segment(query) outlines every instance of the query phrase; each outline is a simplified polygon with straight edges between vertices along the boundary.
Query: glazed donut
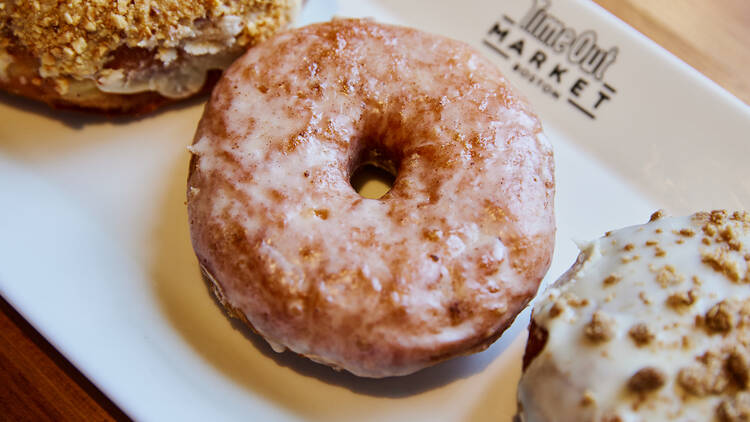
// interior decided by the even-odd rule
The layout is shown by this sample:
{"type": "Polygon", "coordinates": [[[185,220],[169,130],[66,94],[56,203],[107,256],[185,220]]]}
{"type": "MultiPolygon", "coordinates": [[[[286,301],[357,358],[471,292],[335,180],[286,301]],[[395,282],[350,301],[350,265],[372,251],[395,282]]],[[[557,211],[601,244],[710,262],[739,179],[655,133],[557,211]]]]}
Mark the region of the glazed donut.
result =
{"type": "Polygon", "coordinates": [[[224,69],[248,47],[266,38],[291,20],[299,4],[299,0],[258,1],[254,0],[194,1],[155,0],[144,2],[102,1],[85,1],[61,2],[50,0],[36,0],[32,2],[7,1],[0,8],[0,89],[16,94],[43,101],[55,107],[84,109],[112,114],[147,112],[161,105],[190,96],[210,87],[218,78],[206,78],[209,71],[217,73],[224,69]]]}
{"type": "Polygon", "coordinates": [[[356,19],[338,19],[279,34],[248,52],[227,70],[207,105],[193,142],[187,201],[192,242],[203,271],[228,313],[246,322],[278,351],[288,348],[315,361],[362,376],[377,377],[408,374],[448,358],[485,349],[501,334],[534,294],[549,265],[554,240],[552,152],[538,119],[512,90],[495,66],[468,45],[415,30],[356,19]],[[380,199],[363,198],[350,186],[350,176],[362,163],[372,162],[397,172],[392,189],[380,199]]]}
{"type": "Polygon", "coordinates": [[[698,213],[687,217],[662,218],[658,212],[648,224],[618,230],[584,246],[576,263],[557,283],[537,300],[534,306],[529,340],[524,360],[525,368],[518,388],[519,418],[522,422],[652,421],[746,421],[750,416],[750,275],[748,270],[750,231],[750,215],[744,212],[715,211],[698,213]]]}

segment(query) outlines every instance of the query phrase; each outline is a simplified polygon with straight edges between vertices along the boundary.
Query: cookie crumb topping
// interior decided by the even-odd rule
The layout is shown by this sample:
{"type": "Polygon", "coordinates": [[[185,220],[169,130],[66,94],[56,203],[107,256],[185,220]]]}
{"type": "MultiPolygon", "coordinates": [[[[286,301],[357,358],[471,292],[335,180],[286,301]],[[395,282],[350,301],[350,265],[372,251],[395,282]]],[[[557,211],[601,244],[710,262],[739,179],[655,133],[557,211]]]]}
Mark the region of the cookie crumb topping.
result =
{"type": "Polygon", "coordinates": [[[709,309],[704,318],[704,322],[706,326],[710,331],[718,333],[724,333],[729,332],[733,328],[735,321],[734,313],[732,307],[729,302],[723,300],[709,309]]]}
{"type": "Polygon", "coordinates": [[[653,367],[644,367],[631,376],[627,384],[628,390],[635,392],[648,392],[656,390],[662,387],[666,381],[666,375],[660,370],[653,367]]]}
{"type": "Polygon", "coordinates": [[[734,349],[730,351],[726,360],[726,367],[738,387],[743,390],[748,388],[748,380],[750,376],[750,369],[747,352],[736,346],[734,349]]]}
{"type": "MultiPolygon", "coordinates": [[[[179,50],[179,55],[211,55],[223,48],[241,48],[266,38],[288,23],[298,6],[296,0],[253,0],[231,1],[209,0],[184,1],[162,0],[141,1],[111,0],[72,1],[34,0],[29,2],[12,0],[1,3],[0,12],[0,51],[21,51],[39,59],[39,75],[44,78],[51,78],[58,83],[95,79],[100,73],[104,75],[123,49],[150,53],[154,58],[162,51],[173,49],[179,50]]],[[[62,85],[58,91],[68,88],[62,85]]]]}
{"type": "Polygon", "coordinates": [[[593,342],[598,343],[609,341],[614,336],[614,327],[615,323],[613,319],[600,311],[595,311],[592,316],[590,321],[584,326],[584,336],[593,342]]]}
{"type": "Polygon", "coordinates": [[[691,290],[677,292],[669,295],[666,302],[667,305],[672,308],[678,310],[691,305],[696,302],[697,294],[694,289],[689,289],[691,290]]]}
{"type": "MultiPolygon", "coordinates": [[[[747,246],[750,235],[750,214],[713,211],[685,217],[659,217],[645,225],[612,231],[606,238],[594,242],[584,252],[589,258],[578,272],[572,272],[569,282],[559,281],[556,286],[559,297],[575,297],[577,302],[589,299],[588,306],[566,308],[565,317],[553,319],[536,312],[535,322],[546,329],[549,335],[544,355],[535,358],[559,369],[562,377],[574,376],[582,395],[590,393],[594,398],[598,420],[617,417],[623,420],[681,420],[688,414],[693,420],[750,421],[750,266],[750,251],[747,246]],[[617,379],[622,390],[631,394],[613,394],[612,381],[617,379]]],[[[574,398],[569,420],[577,420],[595,410],[585,405],[590,400],[574,398]]],[[[536,360],[526,370],[534,371],[536,360]]],[[[568,410],[554,409],[552,415],[568,410]]]]}
{"type": "Polygon", "coordinates": [[[620,281],[621,277],[615,274],[610,274],[610,275],[606,277],[603,281],[604,286],[612,285],[620,281]]]}
{"type": "Polygon", "coordinates": [[[644,323],[639,323],[632,326],[628,332],[629,336],[635,343],[638,347],[642,347],[649,344],[655,337],[653,333],[649,330],[648,326],[644,323]]]}
{"type": "Polygon", "coordinates": [[[657,270],[656,280],[659,285],[663,288],[673,285],[681,284],[685,277],[682,274],[678,273],[674,266],[668,264],[663,266],[657,270]]]}
{"type": "Polygon", "coordinates": [[[586,407],[592,406],[595,405],[596,401],[594,396],[592,392],[588,390],[586,390],[583,394],[580,402],[581,406],[586,407]]]}
{"type": "Polygon", "coordinates": [[[745,422],[750,420],[750,393],[742,392],[732,397],[722,400],[716,409],[716,415],[719,422],[745,422]]]}
{"type": "Polygon", "coordinates": [[[665,211],[662,209],[660,209],[651,214],[649,221],[650,222],[652,222],[660,219],[664,217],[665,215],[665,211]]]}
{"type": "Polygon", "coordinates": [[[730,381],[723,366],[723,362],[713,353],[707,353],[697,359],[699,363],[680,369],[677,375],[677,382],[685,391],[694,396],[700,397],[719,394],[725,391],[730,381]]]}

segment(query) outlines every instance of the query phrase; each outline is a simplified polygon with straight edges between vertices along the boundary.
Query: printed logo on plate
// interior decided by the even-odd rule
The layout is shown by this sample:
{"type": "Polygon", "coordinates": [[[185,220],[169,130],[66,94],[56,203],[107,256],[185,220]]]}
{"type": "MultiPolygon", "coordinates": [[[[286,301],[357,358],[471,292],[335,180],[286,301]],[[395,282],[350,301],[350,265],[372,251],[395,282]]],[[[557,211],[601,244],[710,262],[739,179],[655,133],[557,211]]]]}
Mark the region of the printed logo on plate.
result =
{"type": "Polygon", "coordinates": [[[615,98],[617,93],[615,87],[605,81],[606,73],[616,61],[619,49],[615,46],[600,45],[596,31],[587,29],[574,28],[552,13],[551,0],[531,0],[529,9],[523,16],[513,17],[503,14],[484,35],[483,43],[500,57],[510,62],[512,70],[529,83],[556,100],[561,100],[579,112],[592,119],[606,110],[607,104],[615,98]]]}

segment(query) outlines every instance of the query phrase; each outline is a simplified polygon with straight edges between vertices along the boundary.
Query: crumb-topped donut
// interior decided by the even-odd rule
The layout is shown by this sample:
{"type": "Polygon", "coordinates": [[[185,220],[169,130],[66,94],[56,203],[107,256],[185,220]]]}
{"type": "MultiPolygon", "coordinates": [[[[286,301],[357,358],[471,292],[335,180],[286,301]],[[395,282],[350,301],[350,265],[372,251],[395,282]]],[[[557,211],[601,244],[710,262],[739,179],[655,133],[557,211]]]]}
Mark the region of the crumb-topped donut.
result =
{"type": "Polygon", "coordinates": [[[750,215],[743,212],[714,211],[676,218],[662,218],[657,212],[649,223],[612,232],[584,247],[576,264],[535,303],[525,363],[526,367],[519,386],[520,420],[524,422],[651,421],[712,421],[729,422],[750,420],[750,270],[750,215]]]}
{"type": "Polygon", "coordinates": [[[211,1],[203,0],[182,2],[170,0],[137,1],[69,1],[37,0],[26,2],[12,0],[0,4],[0,89],[46,102],[53,106],[85,109],[114,113],[132,113],[149,111],[162,104],[195,94],[203,89],[209,71],[224,69],[249,46],[265,38],[289,22],[299,5],[299,0],[274,0],[270,1],[240,0],[211,1]]]}
{"type": "Polygon", "coordinates": [[[193,155],[188,183],[188,205],[192,240],[200,264],[230,313],[244,320],[272,344],[361,376],[376,377],[407,374],[450,357],[484,349],[500,335],[535,292],[548,267],[553,246],[553,156],[538,119],[513,91],[493,64],[463,43],[405,28],[352,19],[339,19],[279,34],[241,57],[224,75],[208,103],[190,151],[193,155]],[[380,199],[362,198],[350,185],[350,176],[360,163],[373,160],[398,172],[392,190],[380,199]]]}

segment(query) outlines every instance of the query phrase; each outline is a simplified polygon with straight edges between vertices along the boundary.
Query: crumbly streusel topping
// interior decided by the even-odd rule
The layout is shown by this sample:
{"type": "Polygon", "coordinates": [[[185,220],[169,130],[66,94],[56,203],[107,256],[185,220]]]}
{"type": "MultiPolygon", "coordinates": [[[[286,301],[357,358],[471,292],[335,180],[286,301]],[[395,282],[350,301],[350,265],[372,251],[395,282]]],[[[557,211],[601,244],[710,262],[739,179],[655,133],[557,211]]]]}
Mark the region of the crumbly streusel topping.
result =
{"type": "Polygon", "coordinates": [[[288,22],[292,12],[298,2],[293,0],[72,0],[61,2],[54,0],[6,0],[0,3],[0,48],[21,48],[40,58],[40,74],[45,77],[71,76],[77,79],[90,78],[103,68],[115,50],[122,46],[164,50],[180,46],[181,41],[193,38],[200,27],[210,20],[215,21],[227,17],[248,18],[231,41],[242,47],[254,40],[263,39],[288,22]]]}

